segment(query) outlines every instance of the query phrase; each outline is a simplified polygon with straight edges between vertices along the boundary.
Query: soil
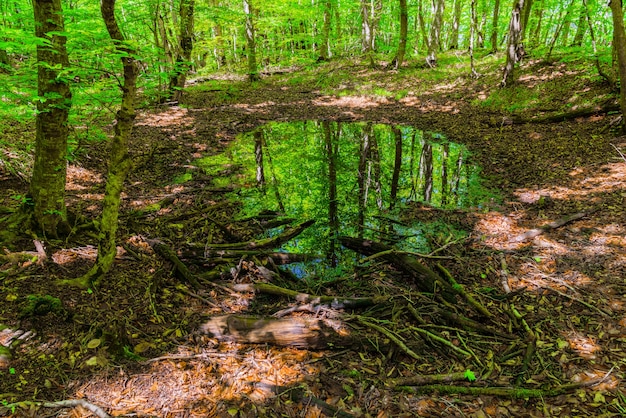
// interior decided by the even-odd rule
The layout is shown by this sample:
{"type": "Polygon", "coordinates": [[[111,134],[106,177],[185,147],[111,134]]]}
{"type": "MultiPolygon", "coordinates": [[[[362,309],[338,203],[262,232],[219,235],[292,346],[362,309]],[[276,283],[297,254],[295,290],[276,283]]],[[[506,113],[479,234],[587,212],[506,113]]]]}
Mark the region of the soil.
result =
{"type": "MultiPolygon", "coordinates": [[[[253,85],[238,79],[196,85],[184,94],[184,106],[161,106],[142,110],[137,117],[131,150],[136,165],[124,192],[119,229],[119,253],[113,270],[94,288],[86,290],[57,285],[55,280],[81,276],[95,258],[95,232],[86,227],[65,240],[43,239],[48,259],[39,263],[32,252],[21,258],[5,256],[0,272],[0,344],[12,347],[11,354],[0,352],[0,415],[90,417],[87,405],[44,407],[40,401],[84,400],[116,416],[195,417],[314,416],[466,416],[475,417],[622,416],[626,411],[624,374],[626,330],[626,159],[626,140],[612,128],[618,116],[601,113],[557,123],[516,123],[511,113],[491,111],[481,103],[497,85],[497,74],[458,78],[452,83],[422,85],[419,79],[356,65],[328,68],[319,79],[340,71],[352,74],[347,85],[333,87],[341,94],[329,95],[318,84],[292,83],[293,75],[272,75],[253,85]],[[207,317],[231,313],[271,314],[297,303],[287,298],[227,290],[202,274],[216,266],[188,263],[201,282],[197,289],[175,272],[171,263],[154,253],[148,242],[158,239],[178,252],[199,243],[252,239],[263,232],[258,222],[233,222],[238,206],[226,190],[209,186],[214,179],[200,175],[182,185],[171,182],[198,157],[220,153],[236,136],[266,122],[310,119],[383,122],[445,132],[451,140],[468,145],[489,186],[500,190],[504,200],[470,211],[440,211],[414,203],[403,210],[402,221],[438,217],[462,226],[471,238],[442,247],[439,259],[421,259],[434,270],[438,262],[492,313],[492,319],[482,317],[461,300],[448,308],[518,338],[508,342],[455,324],[424,326],[475,355],[468,359],[431,339],[405,341],[418,360],[381,333],[350,321],[351,313],[327,309],[315,315],[334,320],[347,319],[350,329],[367,337],[359,347],[313,350],[224,342],[199,332],[207,317]],[[483,393],[447,394],[445,386],[395,390],[390,379],[470,371],[477,377],[447,384],[459,388],[519,387],[542,390],[545,396],[483,393]],[[586,215],[525,240],[521,234],[579,212],[586,215]],[[395,96],[371,94],[372,85],[404,94],[395,96]],[[530,342],[535,349],[528,363],[523,359],[530,342]]],[[[609,86],[563,67],[529,63],[519,81],[522,88],[556,89],[551,109],[518,109],[516,115],[527,119],[570,108],[565,92],[576,98],[615,97],[609,86]]],[[[81,227],[99,214],[107,156],[105,144],[89,144],[68,170],[68,204],[81,227]]],[[[339,282],[321,291],[346,296],[369,296],[382,293],[416,296],[414,284],[395,268],[380,262],[350,274],[359,287],[339,282]]],[[[1,174],[2,206],[16,208],[15,196],[25,196],[28,186],[17,177],[1,174]]],[[[236,283],[267,281],[257,260],[243,259],[236,266],[236,283]]],[[[405,338],[410,325],[394,321],[393,305],[367,314],[405,338]]],[[[19,241],[2,243],[6,254],[35,250],[32,236],[24,235],[19,241]]],[[[437,313],[420,311],[424,318],[437,319],[437,313]]],[[[298,291],[311,290],[292,282],[298,291]]]]}

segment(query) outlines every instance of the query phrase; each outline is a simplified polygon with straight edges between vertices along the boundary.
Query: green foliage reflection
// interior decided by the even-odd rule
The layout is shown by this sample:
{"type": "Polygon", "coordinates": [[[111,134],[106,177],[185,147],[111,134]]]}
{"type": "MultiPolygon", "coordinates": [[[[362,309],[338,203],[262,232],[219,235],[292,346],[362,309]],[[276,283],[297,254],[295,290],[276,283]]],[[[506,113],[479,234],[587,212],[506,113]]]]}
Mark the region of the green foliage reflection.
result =
{"type": "MultiPolygon", "coordinates": [[[[468,153],[465,146],[448,141],[443,134],[421,131],[409,126],[391,126],[382,124],[300,121],[287,123],[271,123],[244,135],[222,155],[196,161],[210,174],[229,172],[249,186],[238,193],[243,203],[243,216],[251,216],[264,210],[274,210],[299,220],[316,219],[316,225],[285,246],[286,251],[317,253],[329,260],[331,269],[337,267],[341,258],[340,249],[335,240],[337,235],[351,235],[388,242],[411,251],[428,251],[428,240],[424,238],[424,230],[430,234],[439,227],[431,225],[407,225],[399,222],[401,210],[414,201],[446,209],[478,206],[491,196],[481,185],[478,167],[467,163],[468,153]]],[[[318,266],[301,267],[300,274],[317,274],[318,266]]],[[[450,234],[450,226],[439,226],[450,234]]]]}

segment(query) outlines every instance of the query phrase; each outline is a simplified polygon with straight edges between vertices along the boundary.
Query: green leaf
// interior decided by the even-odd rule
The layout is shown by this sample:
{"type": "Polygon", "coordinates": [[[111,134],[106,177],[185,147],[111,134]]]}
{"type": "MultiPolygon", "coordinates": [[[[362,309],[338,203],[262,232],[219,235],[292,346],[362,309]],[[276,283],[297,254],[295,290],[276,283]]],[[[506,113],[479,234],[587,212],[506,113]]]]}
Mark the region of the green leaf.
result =
{"type": "Polygon", "coordinates": [[[468,381],[472,382],[476,380],[476,377],[474,373],[469,369],[468,368],[465,372],[464,376],[468,381]]]}

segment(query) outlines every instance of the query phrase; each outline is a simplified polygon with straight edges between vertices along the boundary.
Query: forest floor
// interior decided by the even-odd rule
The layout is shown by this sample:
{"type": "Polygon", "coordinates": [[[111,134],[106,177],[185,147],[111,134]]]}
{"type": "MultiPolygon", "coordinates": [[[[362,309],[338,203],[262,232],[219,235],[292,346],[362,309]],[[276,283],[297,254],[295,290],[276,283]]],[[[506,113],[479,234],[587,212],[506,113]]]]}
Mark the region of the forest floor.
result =
{"type": "MultiPolygon", "coordinates": [[[[478,80],[462,74],[452,58],[437,69],[389,71],[346,62],[325,64],[313,70],[266,76],[254,85],[239,79],[205,79],[187,90],[183,106],[160,106],[139,112],[130,149],[136,165],[124,193],[119,235],[121,245],[114,269],[95,289],[84,290],[55,285],[55,280],[81,276],[95,258],[95,234],[86,229],[65,240],[44,240],[48,259],[39,264],[30,252],[27,259],[8,255],[35,250],[32,236],[1,245],[6,250],[0,272],[0,345],[12,347],[12,352],[0,352],[0,415],[85,417],[91,414],[84,406],[45,408],[39,401],[82,399],[114,415],[169,417],[342,416],[439,416],[480,417],[623,416],[626,412],[626,215],[626,159],[626,138],[613,130],[617,115],[600,112],[558,122],[541,121],[542,116],[596,107],[617,98],[588,63],[526,61],[517,85],[499,90],[497,65],[487,61],[478,80]],[[191,242],[218,241],[227,241],[224,231],[245,241],[263,232],[255,223],[234,222],[238,205],[224,190],[206,186],[216,179],[198,174],[189,182],[174,185],[172,179],[199,157],[219,153],[240,134],[270,121],[297,120],[373,121],[444,132],[450,140],[468,145],[489,186],[499,190],[503,199],[485,207],[459,211],[430,210],[416,203],[405,207],[402,222],[438,216],[465,228],[470,239],[448,245],[437,254],[448,258],[420,260],[433,269],[438,261],[493,315],[483,318],[461,301],[448,308],[518,338],[514,341],[468,329],[452,322],[427,328],[474,355],[468,358],[432,339],[406,339],[411,323],[394,311],[394,303],[364,312],[326,309],[316,315],[347,322],[346,330],[368,336],[358,347],[312,350],[222,342],[198,331],[209,316],[236,313],[268,315],[297,303],[290,299],[238,291],[201,279],[197,290],[174,273],[171,263],[153,252],[146,239],[158,239],[180,252],[191,242]],[[464,372],[473,372],[438,388],[414,384],[400,391],[393,379],[464,372]],[[353,319],[362,314],[401,337],[417,359],[382,334],[353,319]],[[459,393],[460,388],[535,388],[540,391],[499,395],[490,391],[459,393]],[[521,234],[581,212],[584,216],[531,237],[521,234]],[[527,363],[524,359],[529,344],[535,349],[527,363]],[[505,294],[504,280],[512,291],[505,294]]],[[[103,143],[91,143],[69,164],[68,205],[87,220],[99,214],[107,155],[103,143]]],[[[348,276],[360,286],[336,282],[321,292],[349,297],[392,293],[418,299],[414,284],[396,268],[377,262],[348,276]]],[[[15,176],[0,172],[1,206],[15,208],[28,187],[15,176]]],[[[238,262],[237,283],[266,282],[262,269],[250,259],[238,262]]],[[[423,318],[438,318],[426,300],[414,305],[423,318]]],[[[311,291],[301,283],[290,283],[299,292],[311,291]]],[[[190,266],[201,278],[202,266],[190,266]]]]}

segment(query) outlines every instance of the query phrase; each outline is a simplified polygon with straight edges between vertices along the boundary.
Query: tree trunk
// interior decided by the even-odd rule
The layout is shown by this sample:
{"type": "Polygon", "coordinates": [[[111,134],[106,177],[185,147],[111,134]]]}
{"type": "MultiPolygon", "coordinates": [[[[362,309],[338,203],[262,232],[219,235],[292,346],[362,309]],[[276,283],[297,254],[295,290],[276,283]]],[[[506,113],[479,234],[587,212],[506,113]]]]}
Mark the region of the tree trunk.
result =
{"type": "Polygon", "coordinates": [[[138,74],[138,67],[134,57],[137,53],[126,43],[115,17],[115,0],[101,0],[101,12],[104,22],[122,62],[124,79],[122,89],[122,103],[116,115],[115,133],[111,145],[107,179],[100,226],[97,260],[95,264],[85,276],[68,282],[85,288],[93,282],[97,282],[109,271],[113,264],[117,250],[116,245],[116,237],[121,193],[132,164],[128,154],[128,141],[132,130],[135,116],[136,81],[138,74]]]}
{"type": "Polygon", "coordinates": [[[491,41],[491,52],[495,54],[498,50],[498,24],[499,16],[500,0],[495,0],[494,6],[492,26],[491,41]]]}
{"type": "Polygon", "coordinates": [[[625,114],[626,116],[626,36],[624,24],[624,19],[621,0],[610,0],[609,4],[612,14],[614,33],[615,50],[617,50],[618,60],[618,71],[620,82],[620,106],[622,114],[622,123],[621,128],[623,132],[626,131],[625,114]]]}
{"type": "Polygon", "coordinates": [[[362,52],[369,61],[371,67],[375,66],[374,56],[375,36],[375,27],[376,17],[375,0],[361,0],[362,31],[362,52]]]}
{"type": "MultiPolygon", "coordinates": [[[[337,165],[339,146],[338,136],[332,132],[330,122],[324,120],[322,123],[325,141],[325,148],[328,166],[328,181],[329,189],[328,193],[329,201],[328,215],[329,225],[329,246],[327,258],[333,268],[338,265],[337,248],[337,239],[339,227],[337,185],[337,165]]],[[[338,132],[341,126],[338,123],[337,130],[338,132]]]]}
{"type": "Polygon", "coordinates": [[[474,51],[476,32],[477,21],[476,4],[476,0],[471,0],[470,9],[470,13],[471,17],[470,26],[469,50],[470,60],[470,76],[478,78],[479,75],[475,68],[474,51]]]}
{"type": "Polygon", "coordinates": [[[501,87],[504,87],[513,83],[514,79],[514,72],[515,66],[523,56],[524,52],[522,42],[522,14],[524,6],[524,0],[516,0],[512,12],[511,19],[509,25],[509,30],[507,46],[507,58],[503,73],[503,77],[501,83],[501,87]]]}
{"type": "Polygon", "coordinates": [[[398,49],[395,57],[392,61],[392,68],[397,69],[401,67],[406,53],[406,48],[408,32],[408,21],[407,0],[400,0],[400,29],[398,49]]]}
{"type": "Polygon", "coordinates": [[[256,37],[251,4],[250,0],[243,0],[243,5],[245,16],[245,32],[247,44],[248,75],[248,79],[251,81],[258,81],[260,78],[257,65],[256,48],[256,37]]]}
{"type": "Polygon", "coordinates": [[[323,21],[322,34],[322,43],[320,47],[320,54],[319,61],[327,61],[331,58],[330,39],[331,18],[332,14],[332,4],[330,0],[326,0],[324,3],[323,21]]]}
{"type": "Polygon", "coordinates": [[[38,73],[38,95],[41,99],[37,104],[35,158],[30,187],[30,193],[34,202],[34,220],[46,236],[55,237],[69,233],[70,229],[67,219],[67,212],[65,202],[66,171],[67,165],[68,114],[72,103],[69,82],[63,74],[63,68],[69,65],[67,52],[61,0],[36,0],[33,2],[35,23],[35,33],[38,38],[45,41],[38,44],[37,49],[38,73]]]}
{"type": "Polygon", "coordinates": [[[440,36],[443,20],[443,16],[445,4],[444,0],[433,0],[432,9],[433,10],[432,19],[428,41],[428,52],[426,60],[427,64],[431,67],[435,67],[437,64],[436,54],[440,49],[440,36]]]}
{"type": "Polygon", "coordinates": [[[193,47],[194,13],[195,0],[181,0],[180,7],[180,24],[179,45],[176,60],[174,67],[173,75],[170,81],[170,100],[173,102],[179,102],[182,97],[182,93],[186,80],[186,78],[191,66],[191,56],[193,47]]]}
{"type": "Polygon", "coordinates": [[[586,32],[587,27],[586,22],[586,5],[584,2],[580,7],[580,12],[578,20],[576,25],[577,29],[571,46],[581,46],[582,44],[583,38],[586,32]]]}
{"type": "Polygon", "coordinates": [[[461,15],[462,5],[462,0],[454,0],[454,10],[452,26],[452,31],[450,32],[449,49],[459,49],[459,31],[461,15]]]}

